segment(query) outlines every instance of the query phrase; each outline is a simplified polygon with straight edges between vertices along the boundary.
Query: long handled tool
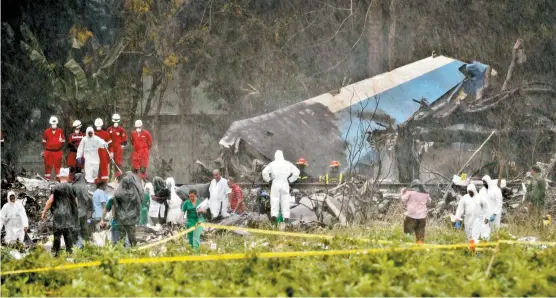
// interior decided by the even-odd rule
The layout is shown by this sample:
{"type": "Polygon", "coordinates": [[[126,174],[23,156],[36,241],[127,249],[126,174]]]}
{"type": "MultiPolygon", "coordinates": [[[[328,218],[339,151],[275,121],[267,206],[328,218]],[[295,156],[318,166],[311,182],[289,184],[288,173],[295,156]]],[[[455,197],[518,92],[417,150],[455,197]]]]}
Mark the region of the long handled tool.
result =
{"type": "Polygon", "coordinates": [[[115,162],[113,158],[111,157],[110,152],[109,152],[107,147],[104,147],[105,151],[106,150],[111,161],[117,169],[119,172],[123,174],[123,173],[116,163],[115,162]]]}

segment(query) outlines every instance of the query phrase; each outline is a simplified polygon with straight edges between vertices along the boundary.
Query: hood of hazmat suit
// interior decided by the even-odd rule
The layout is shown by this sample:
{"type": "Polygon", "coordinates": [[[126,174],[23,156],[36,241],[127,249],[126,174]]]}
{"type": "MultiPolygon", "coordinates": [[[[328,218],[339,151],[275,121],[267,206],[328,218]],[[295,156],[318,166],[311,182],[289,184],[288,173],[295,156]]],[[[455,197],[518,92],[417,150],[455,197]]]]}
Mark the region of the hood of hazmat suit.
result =
{"type": "Polygon", "coordinates": [[[116,217],[118,224],[127,225],[134,225],[138,223],[143,195],[143,189],[137,177],[131,172],[129,170],[123,178],[116,191],[113,200],[117,210],[116,217]]]}
{"type": "Polygon", "coordinates": [[[295,165],[290,162],[285,160],[281,150],[277,150],[275,153],[275,160],[269,164],[263,169],[262,174],[263,179],[268,182],[272,181],[271,192],[271,216],[278,217],[280,210],[284,219],[290,217],[289,203],[291,199],[289,192],[289,184],[294,182],[299,178],[300,170],[295,165]]]}
{"type": "Polygon", "coordinates": [[[481,192],[487,199],[490,209],[491,213],[498,215],[497,221],[499,222],[499,214],[500,216],[502,212],[503,202],[503,198],[501,190],[497,185],[498,181],[497,179],[491,179],[489,175],[485,175],[482,180],[488,184],[488,189],[482,188],[481,192]]]}
{"type": "Polygon", "coordinates": [[[168,203],[169,207],[167,218],[167,222],[175,224],[184,224],[183,217],[183,213],[181,209],[181,206],[183,202],[179,195],[177,194],[177,190],[178,190],[175,186],[175,182],[174,178],[170,177],[166,179],[166,183],[167,187],[170,191],[170,199],[168,203]]]}
{"type": "Polygon", "coordinates": [[[460,199],[456,212],[456,219],[461,220],[463,217],[464,221],[465,231],[468,240],[473,240],[477,243],[479,240],[484,224],[485,215],[488,211],[488,205],[484,196],[479,194],[474,184],[470,184],[467,188],[467,194],[460,199]],[[469,196],[469,192],[474,193],[473,197],[469,196]]]}
{"type": "Polygon", "coordinates": [[[424,187],[420,180],[416,179],[415,180],[414,179],[410,185],[410,189],[417,192],[424,193],[428,193],[424,187]]]}
{"type": "Polygon", "coordinates": [[[75,229],[78,224],[78,211],[76,202],[76,198],[73,192],[71,184],[67,183],[62,183],[54,186],[52,191],[54,198],[52,206],[53,219],[54,229],[75,229]]]}
{"type": "Polygon", "coordinates": [[[23,243],[25,234],[24,228],[28,227],[28,219],[23,205],[17,202],[10,202],[9,197],[16,194],[12,191],[8,191],[8,201],[2,208],[0,212],[0,230],[5,227],[6,234],[4,239],[6,243],[10,243],[14,242],[18,240],[23,243]]]}
{"type": "Polygon", "coordinates": [[[86,182],[85,176],[81,173],[77,173],[75,176],[75,181],[72,185],[73,192],[77,200],[78,216],[80,218],[87,216],[89,211],[93,212],[92,211],[92,196],[89,192],[89,188],[86,182]]]}

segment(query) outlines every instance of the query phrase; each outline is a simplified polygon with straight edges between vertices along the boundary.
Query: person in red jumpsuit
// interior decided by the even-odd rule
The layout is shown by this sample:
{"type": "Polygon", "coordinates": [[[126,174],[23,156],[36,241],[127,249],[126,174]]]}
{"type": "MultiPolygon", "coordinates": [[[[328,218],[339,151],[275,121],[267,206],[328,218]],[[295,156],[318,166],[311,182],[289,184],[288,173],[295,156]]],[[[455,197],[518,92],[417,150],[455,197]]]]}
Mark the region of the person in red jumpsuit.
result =
{"type": "MultiPolygon", "coordinates": [[[[110,170],[110,160],[114,154],[110,150],[110,152],[104,148],[99,148],[98,150],[100,163],[99,164],[99,171],[97,181],[101,181],[108,182],[109,178],[110,170]]],[[[110,134],[106,131],[102,129],[103,123],[103,119],[97,118],[94,123],[95,128],[95,132],[94,134],[104,140],[109,146],[111,149],[111,139],[110,134]]]]}
{"type": "Polygon", "coordinates": [[[69,136],[68,141],[68,147],[69,151],[66,160],[66,166],[70,167],[70,176],[78,172],[78,168],[82,168],[83,165],[77,163],[76,156],[77,150],[81,141],[85,135],[81,130],[82,124],[80,120],[75,120],[72,125],[74,130],[69,136]]]}
{"type": "Polygon", "coordinates": [[[147,170],[149,163],[149,151],[152,146],[152,139],[151,134],[147,131],[142,129],[143,124],[141,120],[136,120],[135,125],[136,130],[131,133],[131,141],[134,148],[134,152],[132,154],[132,168],[134,173],[139,173],[142,179],[147,179],[147,170]]]}
{"type": "Polygon", "coordinates": [[[121,118],[119,114],[114,114],[112,117],[113,126],[109,127],[107,131],[111,138],[112,142],[110,145],[110,149],[113,153],[113,157],[116,164],[118,168],[122,169],[123,152],[123,148],[127,145],[127,136],[125,130],[119,124],[121,118]]]}
{"type": "Polygon", "coordinates": [[[44,160],[45,170],[45,180],[51,180],[52,169],[54,169],[58,177],[62,163],[63,155],[62,149],[64,144],[66,140],[63,130],[57,127],[58,121],[57,117],[53,116],[49,120],[51,127],[47,129],[43,132],[42,140],[44,147],[44,152],[41,154],[44,160]]]}

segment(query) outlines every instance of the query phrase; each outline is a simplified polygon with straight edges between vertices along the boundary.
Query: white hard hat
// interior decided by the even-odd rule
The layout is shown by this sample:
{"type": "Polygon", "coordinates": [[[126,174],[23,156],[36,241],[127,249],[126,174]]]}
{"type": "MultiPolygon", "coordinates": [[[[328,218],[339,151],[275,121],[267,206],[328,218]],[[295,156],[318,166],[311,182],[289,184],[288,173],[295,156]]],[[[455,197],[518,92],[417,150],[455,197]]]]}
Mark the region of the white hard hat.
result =
{"type": "Polygon", "coordinates": [[[103,120],[101,118],[97,118],[94,122],[94,126],[98,127],[102,127],[103,125],[103,120]]]}
{"type": "Polygon", "coordinates": [[[115,123],[119,123],[121,119],[119,114],[114,114],[112,117],[112,121],[115,123]]]}
{"type": "Polygon", "coordinates": [[[142,127],[143,125],[142,121],[141,120],[137,120],[135,121],[135,125],[136,129],[138,127],[142,127]]]}
{"type": "Polygon", "coordinates": [[[72,126],[75,128],[77,127],[81,127],[82,125],[81,121],[80,120],[76,120],[74,121],[72,126]]]}
{"type": "Polygon", "coordinates": [[[55,125],[58,124],[58,120],[56,116],[51,116],[49,122],[51,125],[55,125]]]}

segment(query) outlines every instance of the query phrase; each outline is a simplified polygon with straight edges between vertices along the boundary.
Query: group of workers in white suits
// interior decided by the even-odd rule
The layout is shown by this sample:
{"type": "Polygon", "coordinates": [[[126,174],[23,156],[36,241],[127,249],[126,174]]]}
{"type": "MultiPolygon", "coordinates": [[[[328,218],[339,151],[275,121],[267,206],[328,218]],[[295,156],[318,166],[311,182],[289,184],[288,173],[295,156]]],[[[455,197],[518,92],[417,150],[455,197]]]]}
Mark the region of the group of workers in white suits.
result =
{"type": "Polygon", "coordinates": [[[460,199],[455,215],[456,221],[456,226],[459,227],[463,219],[465,232],[468,240],[478,243],[480,239],[489,240],[491,231],[499,228],[501,220],[503,198],[501,190],[497,184],[497,180],[493,180],[487,175],[482,178],[483,186],[479,192],[477,190],[474,184],[467,185],[467,194],[460,199]]]}

